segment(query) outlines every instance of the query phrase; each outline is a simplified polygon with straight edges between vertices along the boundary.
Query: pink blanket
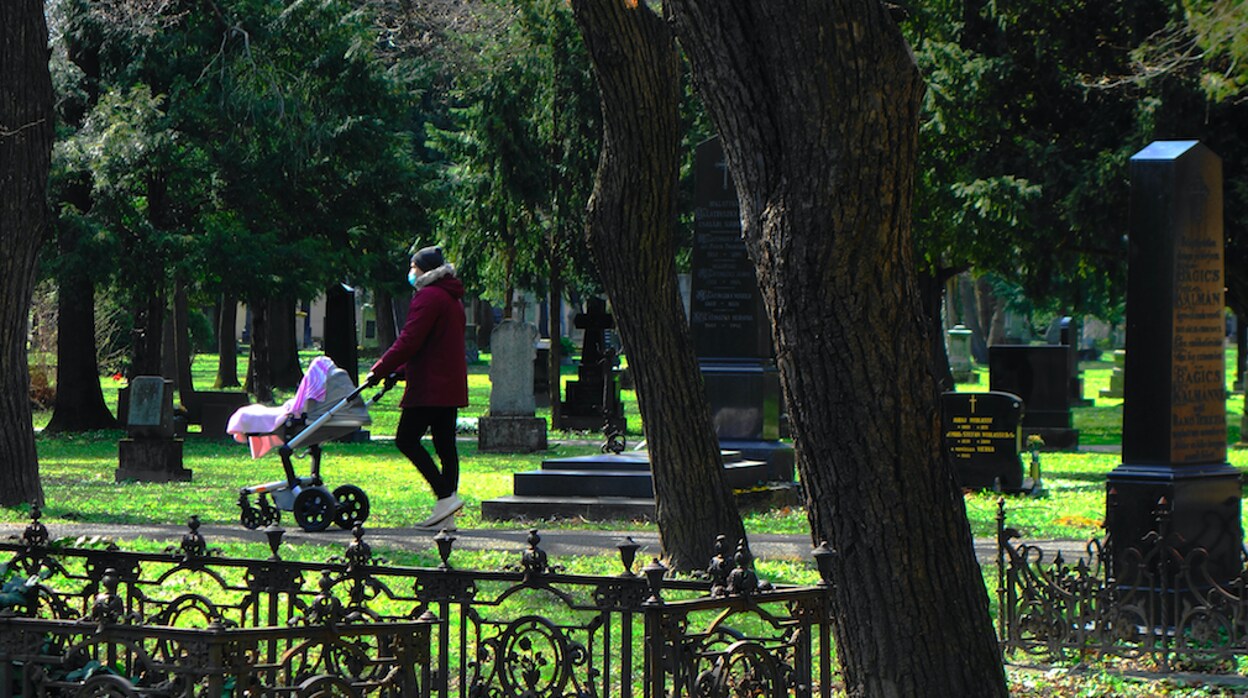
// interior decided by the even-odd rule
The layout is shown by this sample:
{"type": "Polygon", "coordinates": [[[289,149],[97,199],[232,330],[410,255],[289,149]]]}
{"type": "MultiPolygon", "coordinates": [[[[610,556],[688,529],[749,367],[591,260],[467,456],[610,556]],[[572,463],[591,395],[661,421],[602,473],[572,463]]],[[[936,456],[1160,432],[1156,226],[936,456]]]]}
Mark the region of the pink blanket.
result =
{"type": "Polygon", "coordinates": [[[329,357],[321,356],[313,360],[294,397],[279,406],[269,406],[261,404],[252,404],[241,407],[231,415],[226,429],[239,443],[248,442],[253,459],[258,458],[284,443],[283,439],[274,432],[281,428],[288,416],[302,414],[307,400],[324,400],[326,377],[335,366],[329,357]]]}

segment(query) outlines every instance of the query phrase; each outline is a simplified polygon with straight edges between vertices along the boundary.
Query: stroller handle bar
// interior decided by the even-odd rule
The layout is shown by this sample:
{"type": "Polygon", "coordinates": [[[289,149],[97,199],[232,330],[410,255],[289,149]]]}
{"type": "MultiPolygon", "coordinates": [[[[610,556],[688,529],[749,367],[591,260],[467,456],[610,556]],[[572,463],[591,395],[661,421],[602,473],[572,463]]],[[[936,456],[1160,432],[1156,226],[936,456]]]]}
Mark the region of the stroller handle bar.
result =
{"type": "MultiPolygon", "coordinates": [[[[313,435],[324,423],[333,418],[336,414],[349,405],[352,401],[359,400],[364,391],[372,387],[369,383],[363,383],[315,420],[309,424],[284,446],[295,451],[313,435]]],[[[370,407],[394,387],[398,380],[398,374],[393,374],[384,379],[381,385],[381,389],[369,399],[363,403],[366,408],[370,407]]]]}

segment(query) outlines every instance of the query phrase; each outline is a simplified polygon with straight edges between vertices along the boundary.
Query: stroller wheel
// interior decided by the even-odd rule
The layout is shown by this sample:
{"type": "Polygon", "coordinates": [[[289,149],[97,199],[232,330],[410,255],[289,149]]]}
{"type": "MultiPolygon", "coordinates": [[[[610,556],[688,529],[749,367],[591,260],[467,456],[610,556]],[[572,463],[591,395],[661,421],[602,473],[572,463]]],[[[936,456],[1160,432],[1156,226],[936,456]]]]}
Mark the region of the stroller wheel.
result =
{"type": "Polygon", "coordinates": [[[296,496],[292,507],[295,520],[304,531],[311,532],[317,532],[325,530],[334,519],[337,505],[333,496],[325,487],[310,487],[303,490],[296,496]]]}
{"type": "Polygon", "coordinates": [[[262,519],[261,512],[257,509],[249,507],[241,510],[240,521],[241,525],[247,529],[252,530],[258,529],[262,525],[262,519]]]}
{"type": "Polygon", "coordinates": [[[356,486],[348,484],[340,486],[333,491],[333,495],[338,504],[337,512],[334,518],[335,523],[341,528],[349,530],[357,524],[361,524],[368,518],[370,511],[368,497],[362,489],[356,486]]]}

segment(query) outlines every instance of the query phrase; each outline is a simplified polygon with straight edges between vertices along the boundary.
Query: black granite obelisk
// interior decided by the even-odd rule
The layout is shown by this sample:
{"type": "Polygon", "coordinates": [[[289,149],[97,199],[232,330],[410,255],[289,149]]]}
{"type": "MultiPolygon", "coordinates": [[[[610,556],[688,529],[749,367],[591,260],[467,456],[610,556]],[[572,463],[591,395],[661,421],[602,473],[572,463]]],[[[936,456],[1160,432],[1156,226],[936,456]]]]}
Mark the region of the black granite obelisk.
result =
{"type": "Polygon", "coordinates": [[[720,446],[773,466],[772,480],[793,480],[794,453],[792,447],[780,441],[781,385],[772,347],[770,324],[754,270],[742,237],[739,204],[720,141],[716,136],[696,146],[694,167],[695,193],[694,238],[691,257],[690,329],[720,446]]]}
{"type": "MultiPolygon", "coordinates": [[[[1107,527],[1116,552],[1130,548],[1151,549],[1145,538],[1150,532],[1166,533],[1181,556],[1199,548],[1209,554],[1205,566],[1215,582],[1228,580],[1239,573],[1242,543],[1240,475],[1227,461],[1222,176],[1221,159],[1197,141],[1155,141],[1132,157],[1127,300],[1127,339],[1122,463],[1107,479],[1107,527]]],[[[1125,555],[1115,554],[1120,580],[1127,574],[1125,555]]]]}

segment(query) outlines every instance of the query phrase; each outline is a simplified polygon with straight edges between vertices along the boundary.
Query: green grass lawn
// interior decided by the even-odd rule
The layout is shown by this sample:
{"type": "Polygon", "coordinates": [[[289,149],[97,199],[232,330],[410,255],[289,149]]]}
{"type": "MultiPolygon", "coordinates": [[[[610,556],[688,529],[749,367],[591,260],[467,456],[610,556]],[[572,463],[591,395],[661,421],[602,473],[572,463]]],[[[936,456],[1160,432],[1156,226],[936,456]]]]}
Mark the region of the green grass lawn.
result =
{"type": "MultiPolygon", "coordinates": [[[[232,525],[238,521],[237,492],[240,487],[281,478],[281,464],[275,454],[253,461],[242,443],[193,437],[186,440],[184,463],[195,472],[192,483],[150,484],[113,482],[120,430],[76,435],[38,435],[37,442],[46,496],[45,522],[181,523],[195,513],[206,523],[232,525]]],[[[1102,535],[1105,476],[1121,462],[1113,447],[1121,443],[1122,399],[1099,398],[1099,391],[1108,385],[1111,362],[1082,363],[1085,395],[1094,399],[1091,406],[1074,409],[1074,426],[1081,431],[1081,445],[1100,449],[1041,453],[1047,497],[1006,496],[1008,523],[1027,539],[1086,538],[1102,535]]],[[[434,500],[423,480],[387,439],[365,444],[326,444],[322,472],[330,488],[350,482],[365,488],[371,499],[370,527],[407,526],[426,515],[434,500]]],[[[538,468],[542,458],[581,455],[598,450],[593,444],[559,445],[567,437],[597,438],[597,434],[551,434],[552,450],[538,455],[479,454],[471,437],[460,441],[462,467],[461,494],[469,502],[458,524],[465,528],[516,528],[521,522],[486,522],[479,519],[479,501],[511,493],[512,473],[538,468]]],[[[1166,682],[1128,680],[1111,671],[1058,668],[1043,674],[1015,667],[1009,670],[1012,695],[1027,696],[1102,695],[1147,696],[1164,686],[1166,695],[1234,695],[1209,686],[1195,689],[1166,682]]],[[[746,516],[748,532],[807,534],[804,511],[785,508],[746,516]]],[[[998,493],[966,493],[967,513],[975,536],[995,535],[998,493]]],[[[778,582],[811,583],[817,579],[811,562],[761,561],[759,575],[778,582]]],[[[1235,394],[1227,402],[1229,461],[1241,470],[1248,467],[1248,449],[1237,446],[1244,396],[1235,394]]],[[[488,367],[470,366],[470,405],[460,417],[474,418],[488,411],[488,367]]],[[[517,562],[511,553],[456,551],[454,559],[461,568],[492,569],[517,562]]],[[[372,408],[373,435],[392,437],[399,413],[396,394],[372,408]]],[[[630,529],[652,528],[651,524],[624,521],[590,522],[577,520],[536,522],[541,529],[580,528],[630,529]]],[[[560,560],[573,571],[611,574],[619,564],[615,554],[560,560]]],[[[340,552],[340,544],[286,546],[282,554],[289,559],[323,560],[340,552]]],[[[196,386],[209,390],[216,371],[216,356],[199,356],[193,365],[196,386]]],[[[432,552],[383,551],[396,564],[424,566],[437,564],[432,552]]],[[[631,442],[637,442],[642,432],[633,391],[623,391],[631,442]]],[[[268,555],[262,545],[228,544],[226,554],[255,557],[268,555]]],[[[0,509],[0,522],[27,521],[26,509],[0,509]]],[[[101,380],[110,408],[115,409],[117,382],[106,376],[101,380]]],[[[127,548],[160,550],[173,541],[131,541],[127,548]]],[[[960,390],[988,390],[987,369],[979,368],[980,383],[960,385],[960,390]]],[[[989,564],[983,569],[989,590],[995,586],[995,568],[989,564]]],[[[1233,376],[1234,349],[1228,352],[1228,382],[1233,376]]],[[[36,413],[35,426],[45,425],[51,414],[36,413]]],[[[575,367],[564,367],[562,380],[575,379],[575,367]]],[[[360,360],[363,369],[371,364],[371,356],[360,360]]],[[[287,512],[283,525],[295,525],[287,512]]],[[[305,366],[314,354],[302,356],[305,366]]],[[[549,417],[548,407],[538,414],[549,417]]]]}
{"type": "MultiPolygon", "coordinates": [[[[180,522],[195,512],[206,522],[225,523],[237,520],[237,492],[240,487],[281,478],[281,465],[275,454],[252,462],[245,446],[231,442],[191,438],[185,445],[185,465],[196,473],[192,484],[113,483],[119,431],[70,436],[39,436],[38,443],[50,519],[128,523],[180,522]]],[[[1121,462],[1117,453],[1086,451],[1075,453],[1042,453],[1043,479],[1049,494],[1046,498],[1007,497],[1007,521],[1029,538],[1086,538],[1100,535],[1104,509],[1104,476],[1121,462]]],[[[364,444],[327,444],[322,473],[330,488],[349,483],[363,487],[370,495],[372,526],[404,526],[423,518],[434,500],[420,476],[386,439],[364,444]]],[[[479,520],[479,501],[512,493],[512,473],[536,469],[543,458],[583,455],[597,450],[593,445],[557,445],[567,437],[599,438],[594,434],[551,433],[552,450],[544,454],[506,455],[477,453],[473,439],[461,439],[462,494],[470,503],[459,524],[466,527],[515,527],[516,522],[497,523],[479,520]]],[[[1111,447],[1121,443],[1122,399],[1099,398],[1100,389],[1108,386],[1111,361],[1082,363],[1085,395],[1093,398],[1093,405],[1074,409],[1074,422],[1084,446],[1111,447]]],[[[788,508],[746,515],[748,531],[773,533],[807,533],[808,525],[804,511],[788,508]]],[[[981,492],[966,494],[967,511],[975,536],[994,535],[998,494],[981,492]]],[[[461,417],[477,417],[488,411],[488,365],[470,366],[470,406],[461,412],[461,417]]],[[[392,436],[399,415],[397,394],[393,393],[373,407],[371,432],[378,437],[392,436]]],[[[199,389],[210,389],[216,370],[216,355],[200,355],[194,363],[193,377],[199,389]]],[[[1228,442],[1237,442],[1244,396],[1235,394],[1228,402],[1228,442]]],[[[642,430],[633,391],[623,391],[631,441],[639,441],[642,430]]],[[[614,528],[650,525],[622,522],[542,521],[542,527],[585,527],[614,528]]],[[[1248,450],[1232,445],[1228,457],[1235,466],[1248,469],[1248,450]]],[[[115,408],[117,382],[108,376],[101,379],[109,406],[115,408]]],[[[988,373],[981,366],[979,383],[960,385],[959,390],[988,390],[988,373]]],[[[0,520],[21,521],[24,511],[0,509],[0,520]]],[[[1234,349],[1228,352],[1228,381],[1233,375],[1234,349]]],[[[35,414],[36,427],[45,423],[50,415],[45,412],[35,414]]],[[[566,366],[562,379],[575,379],[575,367],[566,366]]],[[[373,357],[364,357],[359,364],[366,370],[373,357]]],[[[315,354],[307,353],[302,358],[305,366],[315,354]]],[[[240,363],[240,374],[245,370],[245,356],[240,363]]],[[[548,407],[538,413],[549,418],[548,407]]],[[[307,471],[302,461],[295,469],[307,471]]]]}

